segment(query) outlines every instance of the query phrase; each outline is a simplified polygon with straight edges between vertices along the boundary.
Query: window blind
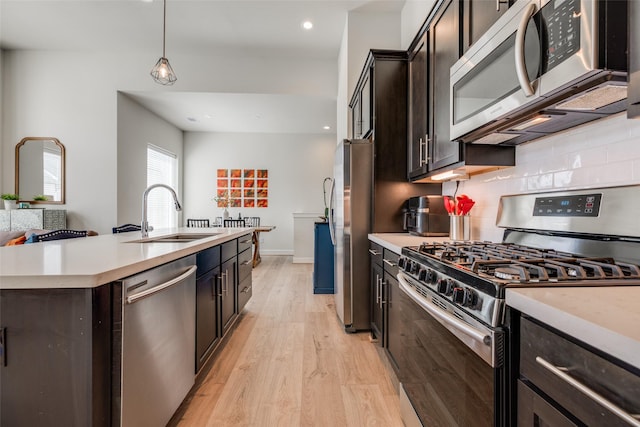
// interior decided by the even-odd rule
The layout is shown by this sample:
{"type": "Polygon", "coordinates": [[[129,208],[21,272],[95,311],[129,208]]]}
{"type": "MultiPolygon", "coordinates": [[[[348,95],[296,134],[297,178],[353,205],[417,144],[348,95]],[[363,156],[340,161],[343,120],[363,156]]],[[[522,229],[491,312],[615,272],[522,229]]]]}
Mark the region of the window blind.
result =
{"type": "MultiPolygon", "coordinates": [[[[160,184],[165,184],[173,188],[177,191],[177,156],[170,152],[154,145],[148,143],[147,156],[147,185],[160,184]]],[[[171,194],[167,191],[163,189],[153,189],[148,196],[148,220],[150,225],[156,229],[172,227],[178,227],[178,217],[171,194]]]]}

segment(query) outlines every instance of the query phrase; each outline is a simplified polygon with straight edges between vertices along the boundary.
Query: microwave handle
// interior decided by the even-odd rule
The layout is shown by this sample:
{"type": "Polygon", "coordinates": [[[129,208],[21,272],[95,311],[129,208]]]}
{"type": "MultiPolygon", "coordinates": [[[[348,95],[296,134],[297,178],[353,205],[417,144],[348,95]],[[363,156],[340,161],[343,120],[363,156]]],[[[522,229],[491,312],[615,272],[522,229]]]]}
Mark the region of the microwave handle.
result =
{"type": "Polygon", "coordinates": [[[525,10],[516,33],[515,54],[515,59],[516,73],[521,87],[526,97],[534,96],[534,90],[528,78],[528,73],[526,67],[524,47],[526,29],[529,21],[535,12],[536,8],[535,3],[531,3],[525,10]]]}

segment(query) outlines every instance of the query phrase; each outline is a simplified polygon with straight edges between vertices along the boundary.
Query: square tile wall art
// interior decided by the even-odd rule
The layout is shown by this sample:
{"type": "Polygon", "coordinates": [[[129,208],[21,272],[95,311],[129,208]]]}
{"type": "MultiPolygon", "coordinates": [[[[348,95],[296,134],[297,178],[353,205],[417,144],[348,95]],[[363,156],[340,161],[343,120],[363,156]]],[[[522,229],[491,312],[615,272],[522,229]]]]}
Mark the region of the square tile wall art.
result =
{"type": "Polygon", "coordinates": [[[218,169],[216,178],[217,184],[217,206],[221,208],[227,207],[262,208],[268,208],[268,169],[218,169]]]}

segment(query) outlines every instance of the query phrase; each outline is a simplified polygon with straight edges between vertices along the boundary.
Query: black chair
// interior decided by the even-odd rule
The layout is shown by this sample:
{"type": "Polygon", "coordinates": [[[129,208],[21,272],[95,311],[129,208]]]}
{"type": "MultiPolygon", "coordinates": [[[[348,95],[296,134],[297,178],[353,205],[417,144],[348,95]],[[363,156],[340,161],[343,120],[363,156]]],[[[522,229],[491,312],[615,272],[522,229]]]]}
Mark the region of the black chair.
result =
{"type": "Polygon", "coordinates": [[[224,227],[234,228],[241,227],[245,227],[245,220],[243,219],[224,219],[224,227]]]}
{"type": "Polygon", "coordinates": [[[244,219],[247,227],[256,227],[260,226],[260,217],[246,217],[244,219]]]}
{"type": "Polygon", "coordinates": [[[207,228],[210,226],[209,219],[187,219],[187,227],[202,227],[207,228]]]}
{"type": "Polygon", "coordinates": [[[33,243],[57,240],[68,239],[87,236],[87,231],[67,230],[57,230],[42,234],[33,234],[30,238],[33,243]]]}
{"type": "Polygon", "coordinates": [[[114,227],[112,229],[112,233],[114,234],[128,232],[134,231],[138,231],[142,230],[140,225],[130,224],[125,224],[120,226],[114,227]]]}

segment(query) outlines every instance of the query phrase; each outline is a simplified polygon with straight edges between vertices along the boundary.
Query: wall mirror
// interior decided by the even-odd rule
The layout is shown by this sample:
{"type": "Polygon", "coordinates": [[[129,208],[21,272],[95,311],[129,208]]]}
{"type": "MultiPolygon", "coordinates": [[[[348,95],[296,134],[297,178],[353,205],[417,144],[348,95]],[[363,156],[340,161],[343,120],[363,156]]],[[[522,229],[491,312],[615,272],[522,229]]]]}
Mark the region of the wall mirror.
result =
{"type": "Polygon", "coordinates": [[[21,201],[32,203],[61,204],[65,203],[65,147],[58,139],[50,137],[25,137],[16,145],[15,162],[15,190],[21,201]]]}

